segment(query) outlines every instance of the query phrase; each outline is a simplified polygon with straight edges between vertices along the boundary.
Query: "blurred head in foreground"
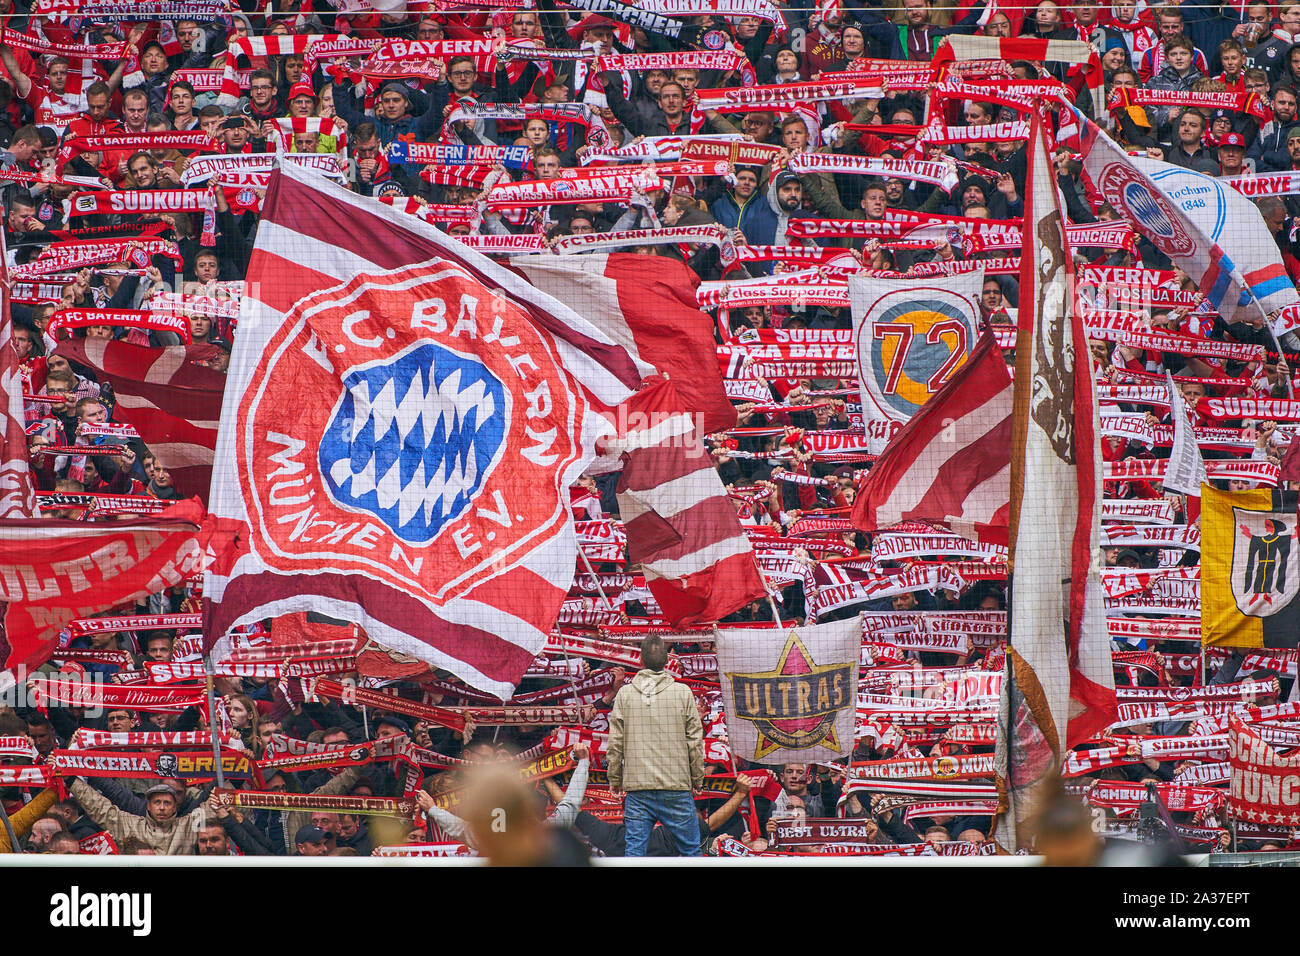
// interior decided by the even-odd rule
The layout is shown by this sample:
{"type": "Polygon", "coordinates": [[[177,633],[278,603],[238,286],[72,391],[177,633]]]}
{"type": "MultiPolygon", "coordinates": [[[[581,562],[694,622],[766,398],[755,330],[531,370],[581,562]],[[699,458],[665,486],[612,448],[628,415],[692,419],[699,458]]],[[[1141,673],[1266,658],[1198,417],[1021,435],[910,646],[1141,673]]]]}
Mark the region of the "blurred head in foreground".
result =
{"type": "Polygon", "coordinates": [[[492,866],[565,866],[584,865],[589,862],[585,850],[570,831],[547,824],[542,816],[542,806],[533,788],[520,780],[517,766],[487,765],[472,770],[463,805],[463,816],[470,828],[475,846],[492,866]]]}
{"type": "Polygon", "coordinates": [[[1097,833],[1093,832],[1091,813],[1077,798],[1058,791],[1047,798],[1034,823],[1034,851],[1044,857],[1044,864],[1048,866],[1090,866],[1096,864],[1104,845],[1097,833]]]}

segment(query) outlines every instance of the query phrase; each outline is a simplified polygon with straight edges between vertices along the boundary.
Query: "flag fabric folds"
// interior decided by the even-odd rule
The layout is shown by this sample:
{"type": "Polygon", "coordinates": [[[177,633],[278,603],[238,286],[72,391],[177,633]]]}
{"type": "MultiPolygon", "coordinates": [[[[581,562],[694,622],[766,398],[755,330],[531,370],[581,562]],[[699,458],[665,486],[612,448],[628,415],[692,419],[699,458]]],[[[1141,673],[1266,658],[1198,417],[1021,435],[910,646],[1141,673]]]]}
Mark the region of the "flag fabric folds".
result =
{"type": "Polygon", "coordinates": [[[112,386],[115,398],[114,419],[134,426],[152,454],[171,473],[174,487],[184,496],[197,496],[206,503],[208,498],[226,375],[200,364],[207,352],[217,351],[209,346],[151,348],[103,338],[67,339],[55,351],[71,361],[87,365],[112,386]]]}
{"type": "Polygon", "coordinates": [[[1079,141],[1086,184],[1129,221],[1166,256],[1187,273],[1226,322],[1240,321],[1300,303],[1300,298],[1285,269],[1276,244],[1257,207],[1248,198],[1222,181],[1179,166],[1128,154],[1076,109],[1081,131],[1079,141]]]}
{"type": "Polygon", "coordinates": [[[0,234],[0,346],[0,395],[4,396],[0,408],[0,444],[0,518],[27,518],[40,516],[27,454],[22,379],[18,354],[13,341],[13,329],[10,305],[11,291],[4,235],[0,234]]]}
{"type": "Polygon", "coordinates": [[[287,165],[272,176],[253,253],[223,410],[212,496],[216,561],[205,577],[206,642],[212,647],[235,625],[295,611],[316,611],[358,624],[379,645],[449,671],[474,687],[506,699],[546,641],[572,578],[577,547],[567,492],[592,457],[594,441],[612,430],[600,412],[627,399],[650,368],[573,310],[419,219],[393,216],[390,207],[340,188],[310,171],[287,165]]]}
{"type": "Polygon", "coordinates": [[[1187,415],[1184,401],[1171,373],[1166,370],[1166,383],[1173,426],[1173,438],[1170,459],[1162,483],[1164,489],[1192,496],[1199,496],[1201,485],[1207,482],[1205,465],[1199,449],[1193,427],[1187,415]]]}
{"type": "Polygon", "coordinates": [[[1020,291],[1011,451],[1009,631],[995,762],[1000,801],[996,837],[1006,849],[1016,849],[1026,841],[1025,825],[1039,805],[1044,786],[1057,774],[1066,750],[1105,729],[1116,717],[1116,701],[1100,580],[1093,564],[1099,548],[1100,500],[1100,449],[1092,372],[1081,318],[1073,308],[1072,269],[1054,170],[1047,152],[1042,116],[1036,114],[1031,126],[1020,291]]]}
{"type": "Polygon", "coordinates": [[[616,495],[627,536],[629,561],[641,566],[647,585],[667,618],[675,627],[712,623],[767,594],[751,545],[709,454],[692,425],[691,417],[670,379],[654,377],[619,412],[626,426],[605,450],[626,453],[616,495]]]}
{"type": "Polygon", "coordinates": [[[1201,489],[1201,632],[1204,645],[1243,647],[1295,648],[1300,638],[1300,549],[1295,541],[1300,530],[1300,517],[1297,513],[1297,493],[1265,488],[1234,492],[1221,491],[1207,485],[1201,489]]]}
{"type": "Polygon", "coordinates": [[[700,278],[682,262],[666,257],[653,258],[650,268],[645,256],[622,253],[566,256],[538,255],[514,258],[510,264],[536,288],[578,309],[587,320],[650,365],[670,378],[686,409],[696,415],[697,432],[708,435],[735,426],[736,411],[727,398],[715,354],[712,319],[696,306],[696,290],[700,278]]]}
{"type": "Polygon", "coordinates": [[[755,763],[777,764],[831,759],[851,753],[855,745],[856,691],[862,633],[860,618],[813,626],[766,629],[715,628],[715,645],[731,750],[736,756],[755,763]]]}
{"type": "Polygon", "coordinates": [[[146,520],[89,523],[54,519],[0,519],[0,691],[14,684],[16,667],[35,668],[50,658],[62,626],[74,618],[87,617],[174,586],[198,571],[204,547],[199,527],[204,511],[195,501],[183,501],[146,520]]]}
{"type": "Polygon", "coordinates": [[[1004,358],[991,333],[983,334],[963,366],[892,439],[859,488],[852,511],[853,525],[865,531],[876,531],[908,520],[944,524],[964,536],[1005,543],[1010,485],[1008,452],[1011,436],[1012,383],[1004,358]]]}

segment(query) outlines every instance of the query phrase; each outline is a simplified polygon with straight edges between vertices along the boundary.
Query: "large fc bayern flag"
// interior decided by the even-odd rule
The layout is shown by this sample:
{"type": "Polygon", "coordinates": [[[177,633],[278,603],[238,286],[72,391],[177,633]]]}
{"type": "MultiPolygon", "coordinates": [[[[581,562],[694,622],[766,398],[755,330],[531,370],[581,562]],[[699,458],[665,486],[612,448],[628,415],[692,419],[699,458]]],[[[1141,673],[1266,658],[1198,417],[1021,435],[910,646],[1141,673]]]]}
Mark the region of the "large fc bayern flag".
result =
{"type": "Polygon", "coordinates": [[[626,399],[650,369],[568,307],[413,216],[395,221],[391,208],[337,187],[310,171],[287,165],[271,178],[249,272],[223,409],[210,502],[218,521],[215,563],[205,579],[209,646],[238,624],[308,609],[359,624],[376,642],[450,671],[471,685],[506,698],[543,646],[573,577],[577,548],[566,491],[593,456],[593,444],[611,428],[596,410],[626,399]]]}

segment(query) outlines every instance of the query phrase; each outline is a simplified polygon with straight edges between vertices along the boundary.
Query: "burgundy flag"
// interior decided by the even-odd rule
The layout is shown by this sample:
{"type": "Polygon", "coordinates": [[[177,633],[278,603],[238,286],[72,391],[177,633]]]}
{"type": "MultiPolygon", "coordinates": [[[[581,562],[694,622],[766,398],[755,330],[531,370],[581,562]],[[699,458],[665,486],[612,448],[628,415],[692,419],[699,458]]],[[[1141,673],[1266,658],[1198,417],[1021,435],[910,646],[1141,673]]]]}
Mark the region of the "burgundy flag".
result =
{"type": "Polygon", "coordinates": [[[14,668],[34,668],[49,659],[62,626],[73,619],[94,615],[115,606],[176,585],[198,569],[202,553],[199,526],[204,510],[193,500],[175,504],[150,520],[93,523],[48,519],[0,519],[0,603],[3,616],[0,631],[0,691],[15,682],[14,668]]]}
{"type": "Polygon", "coordinates": [[[1279,480],[1283,481],[1300,482],[1300,441],[1293,439],[1289,445],[1281,461],[1279,480]]]}
{"type": "Polygon", "coordinates": [[[1069,748],[1104,730],[1117,712],[1101,582],[1094,566],[1099,547],[1101,474],[1097,414],[1092,373],[1081,316],[1074,308],[1073,275],[1053,166],[1047,151],[1042,117],[1035,113],[1030,132],[1018,325],[1011,450],[1011,507],[1009,529],[1011,581],[1006,673],[1001,695],[995,765],[999,792],[998,842],[1011,851],[1027,842],[1026,825],[1040,805],[1044,788],[1058,773],[1069,748]]]}
{"type": "Polygon", "coordinates": [[[101,338],[65,340],[55,351],[71,361],[86,365],[111,384],[117,400],[114,419],[133,425],[152,454],[170,471],[177,491],[184,496],[197,496],[207,502],[226,375],[199,363],[212,348],[203,346],[152,348],[101,338]]]}
{"type": "Polygon", "coordinates": [[[4,399],[0,407],[0,420],[3,424],[0,451],[0,518],[15,518],[40,516],[28,462],[22,382],[17,351],[13,342],[9,275],[4,236],[0,230],[0,366],[0,392],[4,399]]]}
{"type": "Polygon", "coordinates": [[[691,418],[670,380],[655,377],[619,410],[629,427],[620,429],[618,438],[606,443],[606,451],[624,451],[626,458],[617,491],[621,515],[627,535],[629,561],[641,564],[648,586],[669,621],[676,627],[712,623],[767,594],[749,542],[708,452],[693,429],[691,418]]]}
{"type": "Polygon", "coordinates": [[[887,528],[904,521],[922,521],[945,524],[962,536],[1005,542],[1010,487],[1008,450],[1011,436],[1012,382],[1002,355],[991,333],[983,334],[965,363],[891,440],[859,488],[852,512],[853,525],[867,532],[887,528]]]}
{"type": "Polygon", "coordinates": [[[523,273],[534,286],[580,310],[593,324],[670,378],[686,410],[699,416],[695,423],[700,434],[711,434],[735,426],[735,411],[727,397],[716,358],[712,319],[698,309],[695,298],[699,277],[682,262],[664,257],[648,258],[642,255],[617,253],[574,256],[534,256],[512,259],[510,266],[523,273]]]}
{"type": "Polygon", "coordinates": [[[356,624],[377,644],[449,671],[474,687],[505,699],[546,643],[572,579],[577,547],[568,492],[593,456],[595,440],[613,431],[603,413],[627,399],[650,368],[571,308],[415,217],[394,217],[391,207],[340,188],[313,171],[287,165],[272,174],[250,266],[222,414],[210,504],[217,521],[214,564],[205,577],[206,641],[224,657],[224,634],[236,625],[300,610],[356,624]]]}

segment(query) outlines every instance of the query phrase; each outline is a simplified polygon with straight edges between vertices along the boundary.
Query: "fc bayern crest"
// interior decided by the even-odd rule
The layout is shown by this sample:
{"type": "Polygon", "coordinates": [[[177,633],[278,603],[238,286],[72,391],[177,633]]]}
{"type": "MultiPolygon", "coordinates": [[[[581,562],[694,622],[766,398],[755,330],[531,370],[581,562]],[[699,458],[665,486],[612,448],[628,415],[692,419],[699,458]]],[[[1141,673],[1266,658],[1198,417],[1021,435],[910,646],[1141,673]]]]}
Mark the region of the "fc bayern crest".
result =
{"type": "Polygon", "coordinates": [[[327,571],[368,575],[440,605],[490,577],[510,571],[535,543],[556,533],[565,520],[561,477],[580,452],[575,432],[586,408],[571,379],[555,359],[548,341],[513,302],[489,291],[456,265],[435,261],[392,273],[359,275],[341,285],[307,295],[287,311],[282,329],[268,344],[266,365],[255,374],[238,413],[240,471],[252,476],[243,491],[249,519],[258,524],[270,549],[266,562],[287,574],[327,571]]]}
{"type": "Polygon", "coordinates": [[[1161,251],[1172,258],[1190,256],[1196,249],[1196,243],[1183,225],[1176,209],[1160,189],[1154,187],[1136,170],[1124,163],[1111,163],[1104,168],[1098,182],[1099,190],[1113,208],[1126,212],[1161,251]]]}

